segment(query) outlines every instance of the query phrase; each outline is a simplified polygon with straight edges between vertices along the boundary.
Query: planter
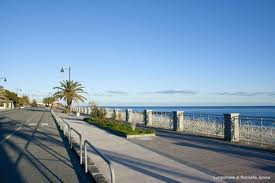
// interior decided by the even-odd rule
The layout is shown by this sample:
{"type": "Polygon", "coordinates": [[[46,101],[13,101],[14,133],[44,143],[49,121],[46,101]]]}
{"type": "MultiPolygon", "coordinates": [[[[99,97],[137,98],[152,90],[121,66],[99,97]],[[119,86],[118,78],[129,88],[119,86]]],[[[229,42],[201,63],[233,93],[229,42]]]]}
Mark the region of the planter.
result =
{"type": "Polygon", "coordinates": [[[127,140],[128,139],[132,138],[136,138],[149,137],[154,137],[155,136],[155,132],[154,134],[148,134],[134,135],[126,135],[127,140]]]}
{"type": "Polygon", "coordinates": [[[102,126],[99,124],[95,122],[90,122],[84,119],[84,121],[90,124],[91,125],[95,126],[112,134],[115,135],[129,139],[130,138],[135,138],[150,137],[154,137],[155,135],[155,133],[149,133],[133,134],[127,134],[123,132],[116,130],[115,130],[111,128],[102,126]]]}

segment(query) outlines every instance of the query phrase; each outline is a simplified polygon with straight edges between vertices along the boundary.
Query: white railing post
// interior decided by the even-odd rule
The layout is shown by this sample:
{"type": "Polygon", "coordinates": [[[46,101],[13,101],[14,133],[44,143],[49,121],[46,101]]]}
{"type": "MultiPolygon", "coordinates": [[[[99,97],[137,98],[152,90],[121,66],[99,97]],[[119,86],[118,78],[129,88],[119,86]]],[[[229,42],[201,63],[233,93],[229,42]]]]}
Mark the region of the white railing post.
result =
{"type": "Polygon", "coordinates": [[[83,156],[82,143],[82,134],[80,137],[80,163],[82,166],[83,162],[83,156]]]}
{"type": "Polygon", "coordinates": [[[87,158],[87,151],[86,140],[84,143],[84,151],[85,165],[85,173],[89,172],[88,171],[87,158]]]}
{"type": "Polygon", "coordinates": [[[88,114],[91,115],[92,111],[92,107],[90,105],[88,108],[88,114]]]}

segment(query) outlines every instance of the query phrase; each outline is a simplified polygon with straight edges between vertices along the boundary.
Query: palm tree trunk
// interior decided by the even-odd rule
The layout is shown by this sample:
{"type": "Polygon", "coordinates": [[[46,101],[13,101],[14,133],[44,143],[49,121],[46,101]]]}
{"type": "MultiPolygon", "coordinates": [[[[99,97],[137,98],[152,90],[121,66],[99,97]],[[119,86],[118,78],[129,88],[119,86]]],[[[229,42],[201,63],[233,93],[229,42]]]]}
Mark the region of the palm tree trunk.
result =
{"type": "Polygon", "coordinates": [[[71,114],[71,108],[72,102],[73,101],[69,100],[67,102],[68,109],[68,113],[71,114]]]}
{"type": "Polygon", "coordinates": [[[71,106],[68,106],[68,111],[70,115],[71,113],[71,106]]]}

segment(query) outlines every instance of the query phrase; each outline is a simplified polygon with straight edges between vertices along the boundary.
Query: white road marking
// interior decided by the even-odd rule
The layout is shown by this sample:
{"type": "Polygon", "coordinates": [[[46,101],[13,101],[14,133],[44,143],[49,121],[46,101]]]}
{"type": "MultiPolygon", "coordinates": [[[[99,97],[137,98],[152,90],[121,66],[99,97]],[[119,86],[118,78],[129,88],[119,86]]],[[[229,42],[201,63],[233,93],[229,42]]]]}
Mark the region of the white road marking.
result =
{"type": "Polygon", "coordinates": [[[41,123],[41,125],[45,126],[49,126],[48,125],[47,123],[41,123]]]}
{"type": "Polygon", "coordinates": [[[35,126],[37,124],[33,123],[31,123],[27,125],[31,126],[35,126]]]}
{"type": "MultiPolygon", "coordinates": [[[[3,139],[0,143],[0,146],[2,144],[14,134],[18,131],[24,126],[22,125],[16,129],[10,134],[3,139]]],[[[25,122],[27,123],[34,119],[35,115],[32,115],[34,116],[30,116],[32,117],[25,122]]]]}
{"type": "Polygon", "coordinates": [[[0,146],[2,144],[8,139],[15,133],[22,128],[22,125],[19,127],[10,134],[3,139],[0,143],[0,146]]]}

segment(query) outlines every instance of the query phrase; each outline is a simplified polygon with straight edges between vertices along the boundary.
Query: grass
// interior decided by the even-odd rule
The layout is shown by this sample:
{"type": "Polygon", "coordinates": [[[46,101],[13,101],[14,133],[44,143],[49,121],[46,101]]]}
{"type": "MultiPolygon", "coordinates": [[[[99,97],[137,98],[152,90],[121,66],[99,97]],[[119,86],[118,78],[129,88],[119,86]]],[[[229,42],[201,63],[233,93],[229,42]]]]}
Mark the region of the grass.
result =
{"type": "Polygon", "coordinates": [[[129,123],[125,123],[118,121],[114,121],[107,119],[100,119],[92,117],[93,118],[84,118],[83,120],[86,122],[104,129],[111,131],[116,132],[125,136],[130,135],[137,135],[150,134],[154,134],[155,132],[154,130],[150,129],[144,129],[136,127],[134,131],[133,131],[131,126],[129,123]]]}

